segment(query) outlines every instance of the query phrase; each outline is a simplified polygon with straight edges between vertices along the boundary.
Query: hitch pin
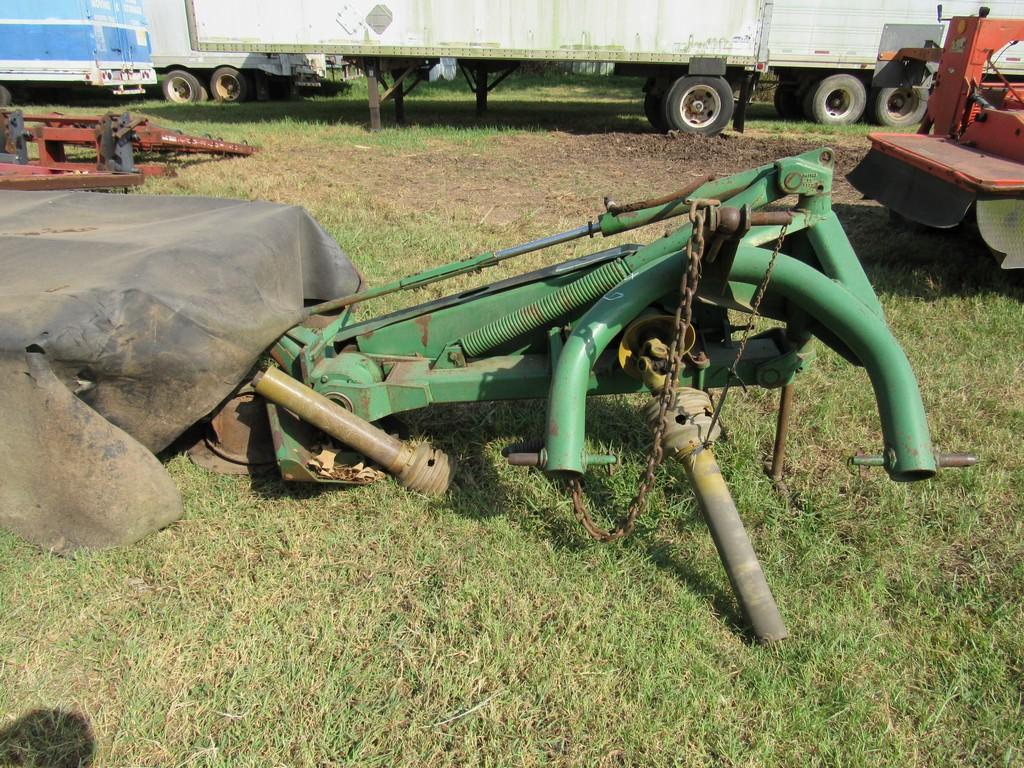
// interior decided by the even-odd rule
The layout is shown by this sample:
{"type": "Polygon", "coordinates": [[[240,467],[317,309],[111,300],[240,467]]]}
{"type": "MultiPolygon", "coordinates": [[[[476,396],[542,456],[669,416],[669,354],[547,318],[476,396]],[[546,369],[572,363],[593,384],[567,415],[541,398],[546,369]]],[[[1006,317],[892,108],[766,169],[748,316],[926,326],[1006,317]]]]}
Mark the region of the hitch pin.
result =
{"type": "MultiPolygon", "coordinates": [[[[975,454],[967,452],[956,452],[944,453],[940,452],[935,454],[936,467],[941,468],[963,468],[977,465],[978,458],[975,454]]],[[[849,462],[852,466],[867,467],[885,467],[884,456],[877,454],[867,454],[862,451],[859,451],[850,458],[849,462]]]]}

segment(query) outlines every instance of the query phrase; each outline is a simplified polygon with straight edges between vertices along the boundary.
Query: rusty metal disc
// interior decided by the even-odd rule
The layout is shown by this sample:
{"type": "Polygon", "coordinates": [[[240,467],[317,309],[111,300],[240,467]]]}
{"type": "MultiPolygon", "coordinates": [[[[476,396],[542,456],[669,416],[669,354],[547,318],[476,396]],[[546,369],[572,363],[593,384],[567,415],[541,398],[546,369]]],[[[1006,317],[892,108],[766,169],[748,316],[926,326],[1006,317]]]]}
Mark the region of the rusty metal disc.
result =
{"type": "Polygon", "coordinates": [[[271,432],[264,400],[251,392],[236,395],[228,400],[207,424],[204,435],[188,451],[190,458],[199,466],[224,474],[245,474],[273,465],[276,461],[271,432]]]}

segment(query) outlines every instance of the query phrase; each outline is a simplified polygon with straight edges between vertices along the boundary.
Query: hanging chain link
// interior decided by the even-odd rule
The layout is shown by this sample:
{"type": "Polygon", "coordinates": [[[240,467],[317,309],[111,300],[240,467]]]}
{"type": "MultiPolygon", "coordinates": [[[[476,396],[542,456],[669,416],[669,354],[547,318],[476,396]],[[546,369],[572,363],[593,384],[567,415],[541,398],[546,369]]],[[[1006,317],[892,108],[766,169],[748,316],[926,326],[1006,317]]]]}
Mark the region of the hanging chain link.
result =
{"type": "Polygon", "coordinates": [[[726,398],[734,380],[740,382],[741,386],[746,386],[737,374],[738,368],[747,347],[755,323],[759,316],[760,305],[769,285],[775,265],[786,235],[787,225],[782,225],[765,272],[755,291],[751,304],[751,314],[743,332],[737,353],[731,365],[727,376],[725,385],[715,405],[708,434],[714,434],[715,427],[717,427],[726,398]]]}
{"type": "Polygon", "coordinates": [[[693,303],[699,286],[701,263],[705,250],[705,230],[709,210],[720,205],[718,200],[696,199],[691,202],[689,217],[692,224],[692,231],[686,247],[688,268],[681,273],[679,287],[680,300],[674,315],[673,335],[669,348],[669,366],[664,385],[656,396],[658,404],[658,418],[653,431],[653,442],[647,458],[645,472],[625,515],[613,529],[605,530],[594,521],[587,508],[580,479],[572,478],[569,483],[576,518],[591,537],[598,541],[609,542],[624,538],[633,532],[637,519],[646,507],[646,500],[656,481],[655,472],[662,462],[664,454],[663,439],[666,427],[666,414],[674,408],[678,391],[676,386],[683,363],[686,334],[691,324],[693,303]]]}

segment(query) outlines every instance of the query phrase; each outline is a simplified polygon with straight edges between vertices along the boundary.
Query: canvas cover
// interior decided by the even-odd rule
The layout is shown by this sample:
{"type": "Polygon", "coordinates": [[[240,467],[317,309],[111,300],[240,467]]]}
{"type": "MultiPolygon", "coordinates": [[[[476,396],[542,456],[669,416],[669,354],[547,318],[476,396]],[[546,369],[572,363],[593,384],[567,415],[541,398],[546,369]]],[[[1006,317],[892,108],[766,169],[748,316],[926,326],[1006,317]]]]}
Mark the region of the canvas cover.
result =
{"type": "Polygon", "coordinates": [[[338,245],[300,207],[206,198],[65,192],[0,191],[0,393],[5,437],[0,446],[0,524],[42,546],[61,551],[131,542],[181,516],[181,502],[171,481],[154,455],[215,408],[244,380],[263,351],[300,319],[304,302],[347,295],[359,289],[360,276],[338,245]]]}

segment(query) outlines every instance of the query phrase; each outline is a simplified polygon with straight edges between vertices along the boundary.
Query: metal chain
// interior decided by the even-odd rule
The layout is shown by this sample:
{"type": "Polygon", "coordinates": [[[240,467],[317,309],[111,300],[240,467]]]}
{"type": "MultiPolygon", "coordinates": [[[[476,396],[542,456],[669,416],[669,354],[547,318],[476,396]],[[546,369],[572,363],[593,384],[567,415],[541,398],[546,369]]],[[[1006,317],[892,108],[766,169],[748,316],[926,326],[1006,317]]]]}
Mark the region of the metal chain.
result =
{"type": "Polygon", "coordinates": [[[666,413],[674,407],[678,393],[676,385],[682,367],[686,334],[691,324],[693,303],[699,285],[701,260],[705,251],[704,234],[708,210],[720,204],[718,200],[696,199],[691,202],[689,217],[692,224],[692,231],[686,247],[688,268],[681,273],[679,286],[680,300],[675,312],[672,338],[669,348],[669,368],[664,385],[657,395],[659,408],[657,422],[653,430],[653,443],[648,454],[645,472],[625,515],[612,531],[603,529],[593,520],[584,501],[582,483],[578,477],[570,479],[569,484],[576,518],[591,537],[598,541],[609,542],[624,538],[632,533],[639,515],[646,507],[646,498],[656,482],[655,472],[663,460],[663,439],[666,426],[666,413]]]}
{"type": "Polygon", "coordinates": [[[710,436],[718,423],[726,398],[734,380],[738,380],[742,386],[746,386],[736,373],[747,346],[755,323],[759,316],[759,308],[768,286],[779,254],[785,238],[787,225],[782,225],[766,270],[756,289],[751,302],[751,313],[743,333],[737,353],[728,372],[725,385],[715,405],[708,433],[710,436]]]}

